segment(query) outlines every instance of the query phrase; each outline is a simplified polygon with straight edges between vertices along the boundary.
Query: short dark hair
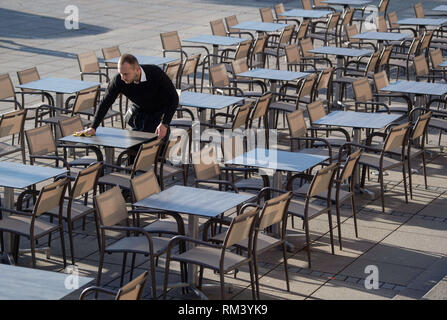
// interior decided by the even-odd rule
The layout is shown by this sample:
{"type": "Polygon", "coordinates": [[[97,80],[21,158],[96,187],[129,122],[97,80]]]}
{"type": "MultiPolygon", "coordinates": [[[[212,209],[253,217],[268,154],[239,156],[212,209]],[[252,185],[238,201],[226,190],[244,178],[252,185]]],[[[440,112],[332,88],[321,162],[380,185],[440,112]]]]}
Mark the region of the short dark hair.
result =
{"type": "Polygon", "coordinates": [[[138,61],[136,57],[130,54],[126,53],[125,53],[120,56],[119,64],[121,65],[127,62],[128,63],[131,65],[136,66],[140,65],[139,64],[138,61]]]}

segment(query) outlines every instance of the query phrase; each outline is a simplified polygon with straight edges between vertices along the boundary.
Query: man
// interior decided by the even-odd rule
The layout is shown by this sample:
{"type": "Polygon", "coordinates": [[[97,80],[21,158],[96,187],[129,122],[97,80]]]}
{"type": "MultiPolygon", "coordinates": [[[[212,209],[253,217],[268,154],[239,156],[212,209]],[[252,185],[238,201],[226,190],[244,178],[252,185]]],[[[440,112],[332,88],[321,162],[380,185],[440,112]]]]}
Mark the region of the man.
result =
{"type": "Polygon", "coordinates": [[[133,55],[127,54],[122,54],[118,63],[118,74],[111,80],[103,98],[98,108],[91,128],[86,129],[77,134],[94,135],[98,126],[99,126],[107,112],[121,92],[133,103],[129,108],[124,119],[130,126],[132,130],[157,133],[159,139],[163,139],[167,135],[170,122],[178,105],[178,95],[172,82],[169,78],[158,66],[152,65],[146,65],[140,66],[137,60],[133,55]]]}

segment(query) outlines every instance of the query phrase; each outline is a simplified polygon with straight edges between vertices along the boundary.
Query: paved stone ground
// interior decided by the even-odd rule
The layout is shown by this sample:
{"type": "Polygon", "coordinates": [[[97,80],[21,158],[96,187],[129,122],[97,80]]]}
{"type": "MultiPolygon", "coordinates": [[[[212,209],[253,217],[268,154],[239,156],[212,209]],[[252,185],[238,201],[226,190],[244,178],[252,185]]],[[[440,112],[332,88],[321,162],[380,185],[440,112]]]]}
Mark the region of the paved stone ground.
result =
{"type": "MultiPolygon", "coordinates": [[[[335,255],[330,254],[328,223],[326,217],[320,217],[310,222],[312,244],[312,269],[308,269],[301,223],[295,219],[295,229],[288,223],[288,237],[298,250],[288,255],[291,291],[286,292],[282,251],[273,251],[261,256],[259,264],[262,299],[419,299],[446,275],[445,268],[440,268],[447,254],[447,214],[445,207],[447,196],[446,176],[447,172],[447,157],[437,145],[438,132],[430,131],[429,142],[430,151],[428,167],[429,189],[424,188],[421,170],[413,178],[413,197],[407,205],[404,201],[402,175],[398,170],[386,176],[385,213],[381,213],[380,200],[371,201],[361,195],[357,199],[359,238],[355,237],[350,205],[344,205],[342,212],[343,251],[336,244],[335,255]],[[377,266],[379,273],[379,289],[365,289],[365,282],[369,274],[364,271],[369,265],[377,266]]],[[[101,48],[119,44],[122,52],[151,55],[161,55],[160,32],[178,30],[181,39],[210,32],[209,21],[234,14],[238,16],[239,21],[259,19],[258,7],[273,6],[273,1],[183,1],[179,0],[155,1],[117,1],[113,0],[60,2],[55,0],[41,0],[31,1],[20,0],[12,2],[2,1],[0,12],[0,73],[9,73],[17,85],[16,71],[37,65],[41,77],[52,76],[79,79],[79,71],[75,54],[93,50],[101,57],[101,48]],[[63,23],[68,15],[63,12],[67,5],[76,5],[79,9],[80,30],[66,30],[63,23]]],[[[88,219],[85,231],[77,224],[75,238],[77,265],[81,275],[96,277],[99,258],[93,220],[88,219]]],[[[234,285],[228,297],[232,299],[251,299],[248,269],[244,266],[235,277],[231,275],[226,276],[225,281],[234,285]]],[[[102,285],[115,289],[119,287],[121,256],[111,255],[106,257],[102,285]]],[[[54,237],[51,260],[39,255],[38,268],[63,272],[59,246],[59,237],[54,237]]],[[[418,1],[391,1],[389,11],[396,10],[401,18],[413,16],[412,5],[418,1]]],[[[164,259],[160,258],[157,270],[157,283],[161,285],[164,272],[164,259]]],[[[205,270],[205,283],[217,283],[219,276],[205,270]]],[[[146,258],[137,258],[137,274],[148,267],[146,258]]],[[[219,299],[219,291],[207,287],[204,291],[210,299],[219,299]]],[[[170,299],[189,298],[176,289],[169,293],[170,299]]],[[[30,266],[30,256],[22,255],[18,265],[30,266]]],[[[170,281],[178,280],[178,266],[173,264],[170,281]]],[[[426,10],[444,1],[422,1],[426,10]]],[[[284,1],[287,8],[301,7],[297,1],[284,1]]],[[[373,175],[368,187],[379,190],[373,175]]],[[[10,110],[8,104],[0,103],[1,113],[10,110]]],[[[19,157],[10,156],[6,160],[20,161],[19,157]]],[[[21,246],[28,246],[27,240],[23,240],[21,246]]],[[[413,167],[419,167],[420,163],[416,160],[413,167]]],[[[33,126],[31,122],[26,124],[27,129],[33,126]]],[[[441,145],[447,144],[444,136],[441,145]]],[[[182,182],[175,180],[168,184],[182,182]]],[[[69,297],[76,300],[76,294],[69,297]]],[[[150,297],[147,289],[145,297],[150,297]]],[[[336,241],[338,234],[334,231],[336,241]]]]}

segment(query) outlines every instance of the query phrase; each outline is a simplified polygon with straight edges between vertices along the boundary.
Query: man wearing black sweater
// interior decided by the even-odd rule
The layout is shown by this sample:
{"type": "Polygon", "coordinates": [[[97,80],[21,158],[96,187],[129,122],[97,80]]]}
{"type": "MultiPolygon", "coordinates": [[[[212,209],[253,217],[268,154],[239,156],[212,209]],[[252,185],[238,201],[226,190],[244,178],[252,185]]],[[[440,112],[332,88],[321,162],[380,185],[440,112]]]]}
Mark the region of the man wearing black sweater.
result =
{"type": "Polygon", "coordinates": [[[107,112],[121,92],[133,103],[129,108],[125,117],[126,121],[133,130],[149,132],[155,132],[161,140],[167,135],[169,124],[174,114],[178,104],[178,95],[172,82],[169,78],[158,66],[152,65],[146,65],[140,66],[137,60],[133,55],[127,54],[123,54],[118,63],[118,74],[111,80],[103,98],[98,108],[91,128],[89,128],[81,132],[86,135],[94,135],[98,126],[99,126],[107,112]]]}

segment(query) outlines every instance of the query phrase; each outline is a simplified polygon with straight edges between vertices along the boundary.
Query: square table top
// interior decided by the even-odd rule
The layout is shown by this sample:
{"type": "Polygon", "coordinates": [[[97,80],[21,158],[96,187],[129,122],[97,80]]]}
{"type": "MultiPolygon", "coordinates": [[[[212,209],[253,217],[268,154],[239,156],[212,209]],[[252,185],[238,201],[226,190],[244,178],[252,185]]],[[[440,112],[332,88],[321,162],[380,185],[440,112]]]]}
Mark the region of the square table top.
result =
{"type": "MultiPolygon", "coordinates": [[[[137,59],[139,64],[142,65],[146,65],[150,64],[155,65],[161,65],[172,62],[180,59],[176,58],[168,57],[150,56],[138,55],[134,55],[137,59]]],[[[103,62],[110,63],[118,63],[120,57],[115,57],[117,58],[108,59],[103,62]]]]}
{"type": "Polygon", "coordinates": [[[200,216],[209,217],[215,217],[230,209],[235,207],[255,197],[255,195],[240,194],[231,192],[227,192],[176,185],[174,186],[134,203],[135,206],[143,207],[200,216]]]}
{"type": "Polygon", "coordinates": [[[362,6],[367,4],[371,2],[370,0],[326,0],[321,2],[328,4],[341,5],[357,5],[362,6]]]}
{"type": "Polygon", "coordinates": [[[255,148],[231,160],[225,162],[225,164],[231,164],[249,166],[260,168],[294,172],[302,172],[328,159],[330,157],[295,152],[291,152],[273,149],[255,148]]]}
{"type": "Polygon", "coordinates": [[[243,22],[233,26],[232,28],[240,29],[245,30],[250,30],[262,32],[273,32],[278,31],[288,26],[287,24],[277,23],[273,23],[254,21],[246,21],[248,22],[243,22]]]}
{"type": "Polygon", "coordinates": [[[74,286],[75,283],[67,282],[70,286],[66,286],[66,280],[71,280],[67,277],[73,275],[58,272],[35,269],[10,265],[0,264],[0,288],[0,300],[56,300],[61,299],[91,282],[94,278],[82,276],[77,276],[78,287],[74,286]]]}
{"type": "Polygon", "coordinates": [[[0,161],[0,186],[6,187],[23,189],[30,186],[55,177],[62,174],[66,173],[68,171],[66,169],[62,169],[47,167],[31,165],[26,165],[19,163],[12,162],[0,161]]]}
{"type": "Polygon", "coordinates": [[[431,10],[436,11],[447,11],[447,5],[440,5],[436,7],[431,9],[431,10]]]}
{"type": "Polygon", "coordinates": [[[405,18],[407,19],[403,19],[396,21],[396,24],[403,25],[413,25],[432,26],[440,26],[446,24],[447,24],[447,19],[426,18],[405,18]]]}
{"type": "Polygon", "coordinates": [[[444,61],[438,65],[441,67],[447,67],[447,60],[444,61]]]}
{"type": "Polygon", "coordinates": [[[249,40],[244,38],[229,37],[225,36],[207,35],[201,35],[194,37],[182,40],[188,42],[193,42],[207,44],[218,45],[227,46],[231,46],[236,45],[244,41],[249,40]]]}
{"type": "Polygon", "coordinates": [[[362,49],[348,48],[334,47],[330,46],[326,46],[324,47],[315,48],[308,51],[310,52],[324,54],[328,54],[340,56],[358,57],[372,54],[373,50],[362,49]]]}
{"type": "Polygon", "coordinates": [[[292,9],[279,14],[279,16],[292,17],[313,18],[320,18],[325,17],[330,14],[332,13],[332,11],[326,10],[314,10],[296,9],[292,9]]]}
{"type": "Polygon", "coordinates": [[[409,37],[411,36],[409,34],[394,32],[364,32],[359,34],[352,36],[352,38],[369,40],[390,41],[399,41],[409,37]]]}
{"type": "Polygon", "coordinates": [[[101,146],[115,148],[120,148],[125,149],[133,147],[143,143],[146,143],[156,139],[157,135],[153,133],[120,129],[116,128],[102,127],[98,127],[96,131],[96,135],[89,137],[79,137],[71,135],[60,138],[59,141],[101,146]]]}
{"type": "Polygon", "coordinates": [[[443,95],[447,93],[447,84],[410,81],[399,80],[393,83],[391,83],[387,86],[381,89],[381,91],[396,92],[412,94],[420,94],[435,95],[439,96],[443,95]]]}
{"type": "Polygon", "coordinates": [[[179,104],[183,106],[208,109],[221,109],[243,101],[245,99],[242,97],[229,96],[223,95],[219,95],[209,94],[187,91],[181,93],[180,100],[179,104]]]}
{"type": "Polygon", "coordinates": [[[52,92],[68,94],[72,94],[80,91],[98,86],[100,86],[99,82],[84,81],[72,79],[51,77],[47,77],[49,78],[44,78],[34,81],[29,82],[25,84],[20,85],[16,86],[19,88],[36,90],[52,92]]]}
{"type": "Polygon", "coordinates": [[[272,69],[257,68],[241,73],[237,74],[237,76],[249,77],[254,78],[273,80],[284,81],[290,81],[306,77],[311,73],[302,72],[298,72],[282,70],[272,69]]]}
{"type": "Polygon", "coordinates": [[[314,122],[314,124],[325,125],[329,125],[345,127],[358,128],[379,129],[383,128],[394,121],[402,117],[402,115],[398,114],[389,114],[380,112],[378,113],[365,112],[343,111],[334,111],[314,122]]]}

